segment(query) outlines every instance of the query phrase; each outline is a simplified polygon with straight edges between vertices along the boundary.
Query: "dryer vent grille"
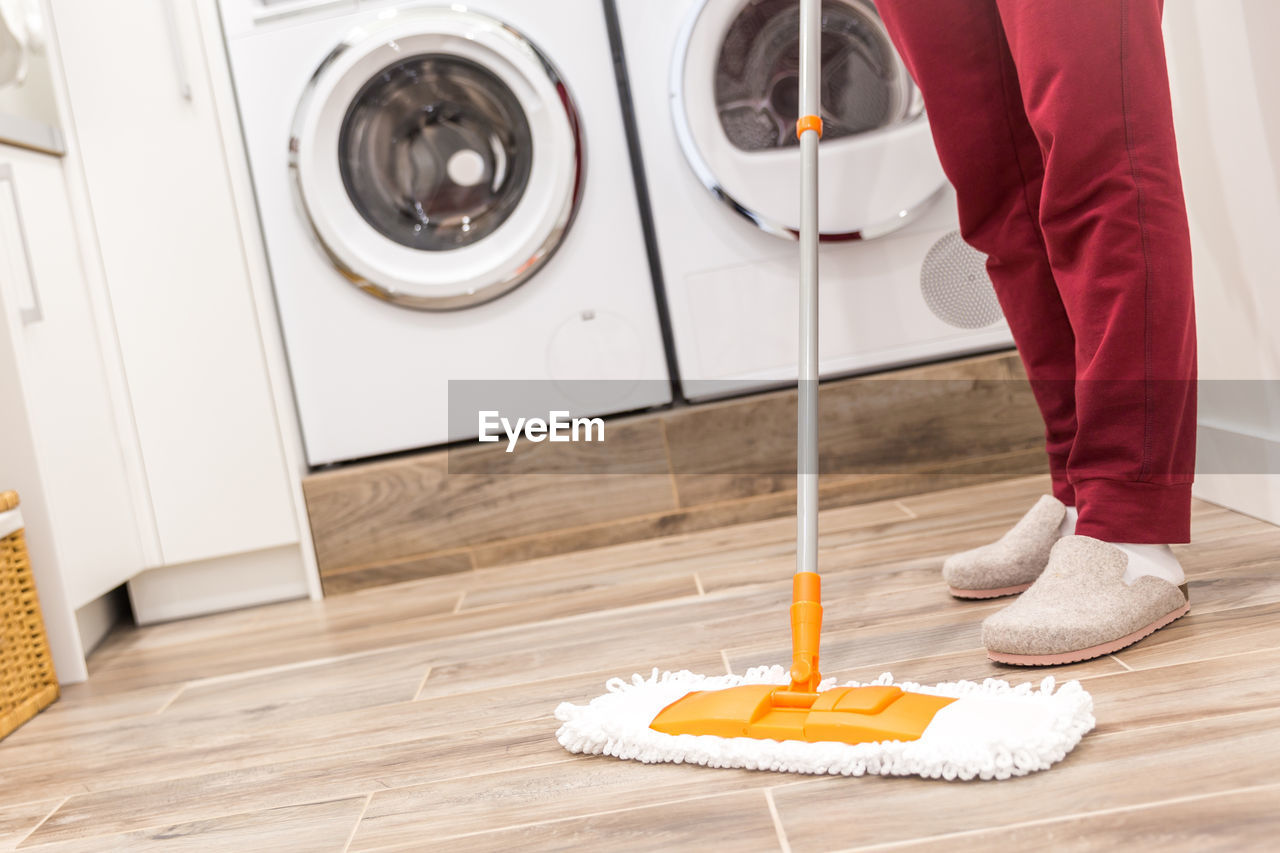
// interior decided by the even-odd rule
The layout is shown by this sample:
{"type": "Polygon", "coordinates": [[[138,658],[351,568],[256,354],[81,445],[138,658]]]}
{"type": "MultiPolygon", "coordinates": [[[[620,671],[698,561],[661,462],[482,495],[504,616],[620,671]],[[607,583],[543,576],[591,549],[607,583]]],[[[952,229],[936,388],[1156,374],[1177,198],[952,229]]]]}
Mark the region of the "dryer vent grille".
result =
{"type": "Polygon", "coordinates": [[[1003,315],[985,267],[986,256],[964,242],[958,231],[953,231],[939,240],[927,253],[921,272],[921,290],[926,303],[935,315],[950,325],[966,329],[977,329],[996,323],[1003,315]]]}

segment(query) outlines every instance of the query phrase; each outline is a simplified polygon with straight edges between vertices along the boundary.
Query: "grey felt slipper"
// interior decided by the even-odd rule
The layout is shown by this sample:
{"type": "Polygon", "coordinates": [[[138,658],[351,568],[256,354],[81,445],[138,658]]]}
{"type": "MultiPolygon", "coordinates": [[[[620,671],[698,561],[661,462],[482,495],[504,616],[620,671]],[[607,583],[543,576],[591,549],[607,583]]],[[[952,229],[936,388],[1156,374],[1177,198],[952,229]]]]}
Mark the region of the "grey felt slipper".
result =
{"type": "Polygon", "coordinates": [[[1051,495],[1044,495],[1007,533],[994,543],[952,555],[943,562],[943,576],[953,596],[969,599],[984,599],[1016,594],[1028,588],[1045,568],[1052,547],[1059,538],[1059,530],[1066,513],[1066,506],[1051,495]]]}
{"type": "Polygon", "coordinates": [[[1053,546],[1047,568],[1020,598],[984,621],[981,635],[991,660],[1018,665],[1049,665],[1069,663],[1108,654],[1134,643],[1189,612],[1187,585],[1178,586],[1157,577],[1143,576],[1130,585],[1123,582],[1128,556],[1117,547],[1087,536],[1066,536],[1053,546]]]}

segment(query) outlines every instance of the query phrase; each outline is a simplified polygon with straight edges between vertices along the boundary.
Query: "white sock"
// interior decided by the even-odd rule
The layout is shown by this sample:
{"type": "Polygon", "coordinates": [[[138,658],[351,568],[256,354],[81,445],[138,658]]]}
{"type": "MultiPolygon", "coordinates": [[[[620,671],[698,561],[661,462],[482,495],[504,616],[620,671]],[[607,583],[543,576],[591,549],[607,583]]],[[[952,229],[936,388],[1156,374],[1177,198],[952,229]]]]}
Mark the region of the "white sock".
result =
{"type": "Polygon", "coordinates": [[[1151,576],[1163,579],[1175,585],[1180,585],[1186,582],[1184,571],[1169,545],[1145,544],[1111,543],[1128,555],[1128,562],[1124,576],[1124,583],[1131,585],[1142,576],[1151,576]]]}
{"type": "Polygon", "coordinates": [[[1059,537],[1069,536],[1074,534],[1078,517],[1078,512],[1076,507],[1069,505],[1066,509],[1066,513],[1060,525],[1058,533],[1059,537]]]}

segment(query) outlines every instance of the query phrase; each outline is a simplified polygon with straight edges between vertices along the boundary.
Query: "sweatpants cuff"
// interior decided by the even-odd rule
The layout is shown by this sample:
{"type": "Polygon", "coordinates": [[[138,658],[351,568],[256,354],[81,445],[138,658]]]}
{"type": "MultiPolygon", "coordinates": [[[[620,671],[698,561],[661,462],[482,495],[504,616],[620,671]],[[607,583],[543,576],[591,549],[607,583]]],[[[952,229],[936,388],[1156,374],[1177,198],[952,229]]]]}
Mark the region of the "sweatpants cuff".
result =
{"type": "Polygon", "coordinates": [[[1079,516],[1075,533],[1106,541],[1137,544],[1174,544],[1190,542],[1191,483],[1170,485],[1106,479],[1087,479],[1073,483],[1079,516]]]}

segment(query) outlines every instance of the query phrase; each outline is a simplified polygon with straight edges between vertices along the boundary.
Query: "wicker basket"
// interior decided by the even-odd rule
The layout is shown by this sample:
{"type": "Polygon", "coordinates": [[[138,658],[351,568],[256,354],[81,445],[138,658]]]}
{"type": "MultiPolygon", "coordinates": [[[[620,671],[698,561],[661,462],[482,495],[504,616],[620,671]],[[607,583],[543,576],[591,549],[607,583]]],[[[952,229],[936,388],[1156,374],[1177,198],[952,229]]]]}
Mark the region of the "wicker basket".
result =
{"type": "Polygon", "coordinates": [[[59,691],[29,562],[16,492],[0,492],[0,738],[4,738],[56,699],[59,691]]]}

